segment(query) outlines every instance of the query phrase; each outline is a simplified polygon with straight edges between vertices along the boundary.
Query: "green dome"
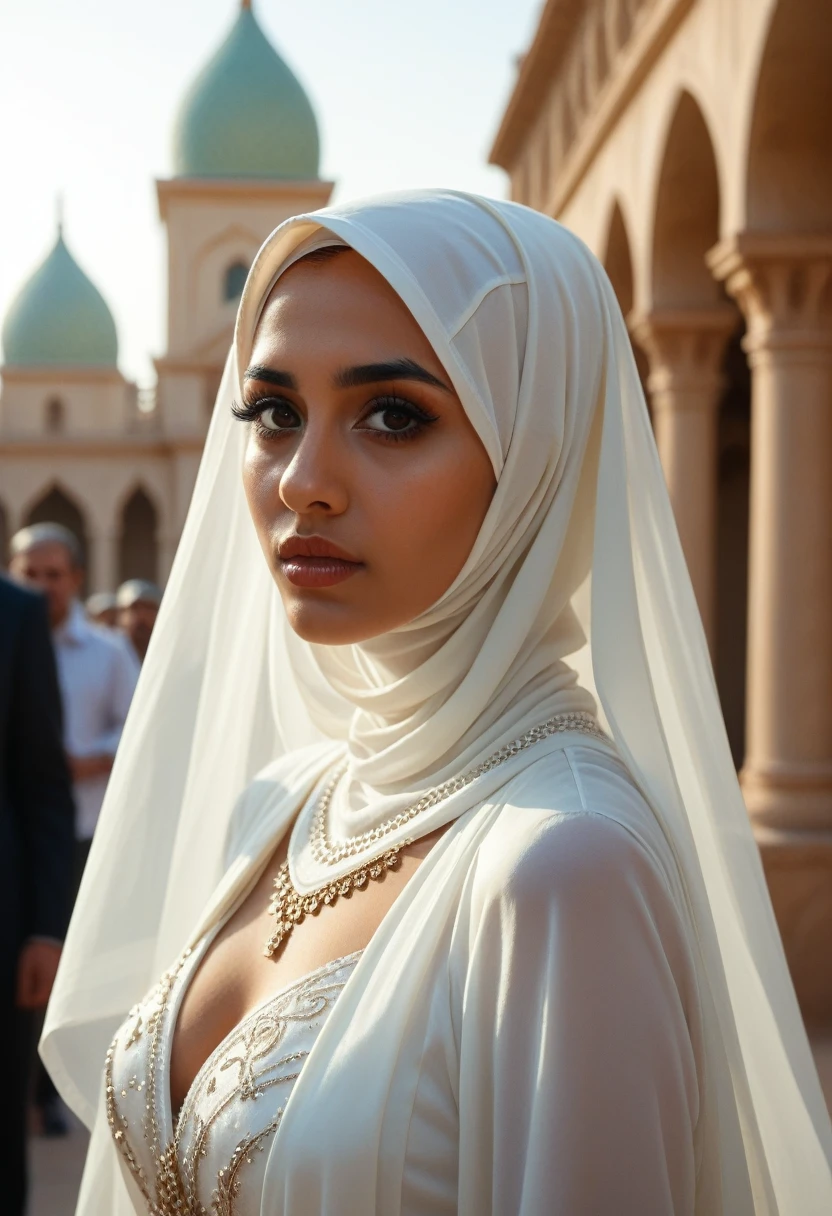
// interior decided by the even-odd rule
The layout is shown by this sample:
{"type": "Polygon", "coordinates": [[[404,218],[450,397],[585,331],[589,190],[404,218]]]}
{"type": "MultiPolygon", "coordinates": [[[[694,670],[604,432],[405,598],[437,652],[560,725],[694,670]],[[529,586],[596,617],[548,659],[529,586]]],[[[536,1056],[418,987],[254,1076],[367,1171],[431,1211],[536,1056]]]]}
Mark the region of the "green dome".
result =
{"type": "Polygon", "coordinates": [[[266,38],[248,4],[243,6],[227,38],[193,83],[182,104],[174,132],[174,175],[189,178],[251,178],[296,180],[312,180],[318,177],[319,141],[316,119],[303,87],[266,38]]]}
{"type": "Polygon", "coordinates": [[[53,366],[116,367],[118,348],[116,329],[112,315],[102,295],[72,257],[59,230],[57,241],[51,252],[21,289],[8,311],[3,327],[4,362],[11,366],[53,366]]]}

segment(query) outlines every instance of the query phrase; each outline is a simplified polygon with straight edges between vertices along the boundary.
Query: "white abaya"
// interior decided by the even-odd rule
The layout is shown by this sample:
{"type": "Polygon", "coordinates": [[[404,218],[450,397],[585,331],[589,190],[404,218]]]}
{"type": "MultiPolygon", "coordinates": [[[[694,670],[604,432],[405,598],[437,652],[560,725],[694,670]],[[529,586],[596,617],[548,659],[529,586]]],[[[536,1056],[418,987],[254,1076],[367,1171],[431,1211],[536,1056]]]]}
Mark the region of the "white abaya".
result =
{"type": "Polygon", "coordinates": [[[290,1094],[263,1171],[261,1216],[375,1216],[454,1209],[466,1216],[698,1213],[709,1216],[827,1216],[832,1209],[832,1135],[723,728],[706,643],[675,527],[625,324],[603,268],[574,235],[531,209],[444,190],[356,201],[285,222],[264,244],[249,275],[186,526],[119,751],[46,1021],[42,1052],[63,1095],[94,1130],[78,1216],[131,1211],[102,1101],[102,1064],[114,1032],[163,971],[234,905],[293,821],[288,858],[293,884],[303,894],[339,877],[373,850],[448,828],[382,923],[332,1008],[290,1094]],[[418,618],[360,645],[310,645],[291,634],[248,515],[239,474],[247,433],[231,414],[266,299],[281,274],[307,250],[328,243],[347,243],[389,282],[430,342],[494,468],[496,491],[466,563],[448,590],[418,618]],[[336,762],[345,768],[328,810],[331,836],[370,842],[332,866],[308,847],[315,782],[336,762]],[[488,768],[488,758],[557,715],[596,712],[625,768],[589,737],[554,735],[488,768]],[[225,879],[223,857],[232,808],[259,772],[244,801],[225,879]],[[482,774],[436,800],[428,792],[473,770],[482,774]]]}
{"type": "MultiPolygon", "coordinates": [[[[273,1086],[210,1130],[202,1147],[203,1155],[227,1170],[240,1141],[263,1126],[278,1125],[238,1176],[239,1193],[216,1210],[229,1216],[382,1213],[386,1216],[602,1216],[721,1216],[719,1160],[714,1151],[716,1113],[707,1102],[700,985],[677,870],[655,818],[610,747],[564,734],[487,803],[464,814],[439,840],[389,912],[331,1007],[294,1084],[273,1086]]],[[[192,940],[195,952],[249,887],[283,832],[273,813],[286,763],[262,775],[240,809],[231,867],[215,906],[192,940]]],[[[133,1117],[118,1128],[142,1150],[141,1094],[133,1117]]],[[[218,1103],[202,1086],[201,1103],[184,1113],[190,1122],[218,1103]]],[[[166,1059],[175,1019],[164,1019],[157,1054],[166,1059]]],[[[239,1059],[239,1045],[220,1046],[214,1057],[239,1059]]],[[[125,1055],[123,1069],[135,1070],[136,1044],[125,1055]]],[[[135,1211],[145,1216],[149,1209],[134,1189],[135,1211]]],[[[167,1097],[157,1085],[154,1100],[163,1113],[167,1097]]],[[[135,1017],[129,1018],[122,1034],[135,1038],[135,1017]]],[[[186,1155],[193,1136],[185,1127],[181,1153],[186,1155]]],[[[200,1184],[206,1196],[217,1179],[204,1176],[200,1184]]],[[[297,1029],[280,1050],[297,1046],[297,1029]]]]}

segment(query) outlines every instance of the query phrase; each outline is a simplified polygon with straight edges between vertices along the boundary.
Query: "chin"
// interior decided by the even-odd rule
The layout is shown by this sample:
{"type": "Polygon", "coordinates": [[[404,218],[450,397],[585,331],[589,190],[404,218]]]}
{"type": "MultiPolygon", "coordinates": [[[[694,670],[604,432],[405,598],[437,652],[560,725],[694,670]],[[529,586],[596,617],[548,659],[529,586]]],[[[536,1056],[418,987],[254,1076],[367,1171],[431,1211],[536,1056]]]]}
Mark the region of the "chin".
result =
{"type": "Polygon", "coordinates": [[[370,614],[362,614],[352,606],[348,608],[342,604],[293,600],[284,604],[288,621],[294,633],[305,641],[320,645],[338,646],[360,643],[385,632],[376,619],[371,619],[370,614]]]}

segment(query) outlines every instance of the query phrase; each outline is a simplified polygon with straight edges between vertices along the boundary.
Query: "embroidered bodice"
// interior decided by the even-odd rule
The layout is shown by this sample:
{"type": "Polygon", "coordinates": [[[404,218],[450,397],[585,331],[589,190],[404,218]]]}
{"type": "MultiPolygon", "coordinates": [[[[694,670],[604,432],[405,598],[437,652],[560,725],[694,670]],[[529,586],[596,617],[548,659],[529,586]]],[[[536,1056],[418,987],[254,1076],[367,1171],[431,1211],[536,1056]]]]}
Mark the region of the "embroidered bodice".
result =
{"type": "Polygon", "coordinates": [[[182,998],[211,937],[183,956],[139,1005],[133,1007],[107,1053],[105,1075],[107,1116],[112,1135],[152,1216],[259,1216],[268,1146],[279,1126],[289,1094],[321,1030],[359,958],[360,952],[338,959],[296,981],[257,1007],[218,1045],[199,1070],[176,1118],[171,1108],[169,1067],[173,1032],[182,998]]]}

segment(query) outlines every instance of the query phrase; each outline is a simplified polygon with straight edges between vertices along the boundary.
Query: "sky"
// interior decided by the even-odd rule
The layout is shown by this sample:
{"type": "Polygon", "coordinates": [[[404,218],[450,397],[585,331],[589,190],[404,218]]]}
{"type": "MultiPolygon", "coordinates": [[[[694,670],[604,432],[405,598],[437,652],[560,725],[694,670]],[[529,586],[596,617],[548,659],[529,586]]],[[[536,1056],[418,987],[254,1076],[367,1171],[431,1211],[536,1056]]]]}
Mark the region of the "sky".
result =
{"type": "MultiPolygon", "coordinates": [[[[3,131],[0,200],[0,315],[4,316],[19,287],[50,249],[55,237],[56,198],[62,195],[66,239],[71,251],[105,296],[117,321],[122,371],[145,387],[153,382],[152,357],[164,352],[165,249],[153,182],[171,173],[171,136],[175,112],[188,85],[231,27],[239,0],[27,0],[0,0],[0,111],[3,131]]],[[[532,37],[542,0],[306,0],[253,0],[261,26],[305,85],[317,113],[322,139],[322,176],[336,182],[333,202],[395,188],[440,185],[504,196],[506,175],[487,164],[488,152],[513,84],[517,59],[532,37]]]]}

